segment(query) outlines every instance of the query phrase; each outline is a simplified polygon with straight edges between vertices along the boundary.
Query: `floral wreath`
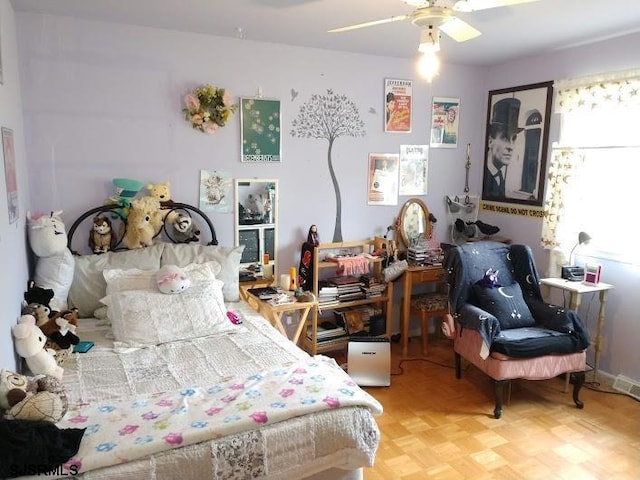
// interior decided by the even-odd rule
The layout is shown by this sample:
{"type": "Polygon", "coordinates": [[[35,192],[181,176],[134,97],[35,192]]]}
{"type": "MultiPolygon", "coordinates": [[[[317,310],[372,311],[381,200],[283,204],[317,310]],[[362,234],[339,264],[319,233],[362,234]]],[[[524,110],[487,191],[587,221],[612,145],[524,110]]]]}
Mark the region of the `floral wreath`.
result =
{"type": "Polygon", "coordinates": [[[183,98],[186,106],[183,110],[186,120],[191,124],[192,128],[197,129],[205,133],[212,134],[219,128],[225,126],[231,116],[237,110],[237,105],[231,103],[231,98],[224,88],[220,88],[207,84],[197,88],[183,98]]]}

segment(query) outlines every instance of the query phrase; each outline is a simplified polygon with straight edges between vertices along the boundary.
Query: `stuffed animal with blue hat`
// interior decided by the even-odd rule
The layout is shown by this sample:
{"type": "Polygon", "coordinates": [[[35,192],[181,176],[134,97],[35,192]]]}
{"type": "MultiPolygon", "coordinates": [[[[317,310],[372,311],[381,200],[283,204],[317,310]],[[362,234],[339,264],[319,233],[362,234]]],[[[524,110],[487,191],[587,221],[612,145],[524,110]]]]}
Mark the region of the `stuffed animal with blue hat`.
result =
{"type": "Polygon", "coordinates": [[[115,210],[115,213],[121,218],[126,220],[131,202],[144,185],[144,183],[133,179],[119,178],[114,178],[112,182],[115,189],[114,194],[107,199],[105,203],[107,205],[116,205],[122,207],[115,210]]]}

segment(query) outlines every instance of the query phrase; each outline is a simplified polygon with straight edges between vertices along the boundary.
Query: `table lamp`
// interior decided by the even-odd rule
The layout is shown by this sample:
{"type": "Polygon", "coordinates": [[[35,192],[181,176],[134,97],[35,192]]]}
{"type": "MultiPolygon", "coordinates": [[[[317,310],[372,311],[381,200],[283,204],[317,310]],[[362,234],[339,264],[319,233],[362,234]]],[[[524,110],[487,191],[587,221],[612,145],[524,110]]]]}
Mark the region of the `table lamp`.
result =
{"type": "Polygon", "coordinates": [[[571,266],[573,266],[573,254],[576,248],[581,245],[586,244],[588,244],[591,239],[590,235],[584,231],[580,231],[578,237],[578,241],[572,249],[570,253],[569,260],[570,267],[571,266]]]}

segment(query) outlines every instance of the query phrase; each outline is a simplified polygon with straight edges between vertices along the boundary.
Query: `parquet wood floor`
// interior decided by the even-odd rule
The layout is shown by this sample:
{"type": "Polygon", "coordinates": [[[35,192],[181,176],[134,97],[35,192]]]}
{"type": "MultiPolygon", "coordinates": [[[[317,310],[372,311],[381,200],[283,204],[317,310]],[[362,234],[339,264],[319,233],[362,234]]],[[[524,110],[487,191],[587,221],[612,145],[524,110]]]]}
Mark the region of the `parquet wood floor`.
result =
{"type": "MultiPolygon", "coordinates": [[[[368,391],[384,405],[384,413],[377,419],[382,434],[374,468],[365,469],[364,480],[396,479],[401,480],[436,479],[440,480],[491,479],[640,480],[640,402],[625,396],[598,392],[583,388],[580,397],[586,405],[582,410],[575,408],[570,392],[564,393],[564,380],[559,378],[545,381],[513,381],[509,398],[505,388],[505,404],[501,420],[493,418],[494,398],[492,381],[474,367],[464,363],[462,378],[457,380],[454,373],[452,345],[448,339],[430,339],[429,361],[404,361],[401,366],[404,373],[392,376],[391,387],[366,387],[368,391]]],[[[392,373],[399,373],[400,345],[392,342],[392,373]]],[[[410,355],[420,356],[420,339],[415,337],[410,343],[410,355]]]]}

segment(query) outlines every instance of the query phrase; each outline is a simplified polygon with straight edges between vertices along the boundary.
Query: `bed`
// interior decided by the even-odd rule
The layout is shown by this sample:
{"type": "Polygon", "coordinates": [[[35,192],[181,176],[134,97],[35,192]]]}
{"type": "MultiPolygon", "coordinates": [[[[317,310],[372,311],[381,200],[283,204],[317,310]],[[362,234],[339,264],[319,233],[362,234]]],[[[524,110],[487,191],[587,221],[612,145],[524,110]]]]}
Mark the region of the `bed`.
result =
{"type": "Polygon", "coordinates": [[[75,254],[74,277],[69,292],[69,305],[79,309],[78,336],[96,343],[88,353],[75,353],[65,360],[63,381],[71,406],[58,428],[86,428],[78,453],[64,465],[66,474],[78,470],[82,479],[132,479],[333,478],[362,478],[363,467],[372,466],[380,437],[375,417],[383,412],[381,404],[354,383],[332,358],[321,356],[311,357],[283,336],[238,296],[238,272],[242,247],[218,247],[214,227],[202,211],[183,203],[172,207],[188,213],[204,230],[199,242],[173,243],[165,225],[152,246],[130,250],[117,249],[101,254],[81,255],[82,227],[97,215],[118,215],[113,207],[97,207],[82,214],[69,230],[68,247],[75,254]],[[167,264],[178,265],[190,275],[191,287],[180,295],[163,295],[154,284],[155,271],[167,264]],[[235,313],[243,322],[237,325],[228,320],[227,311],[235,313]]]}

